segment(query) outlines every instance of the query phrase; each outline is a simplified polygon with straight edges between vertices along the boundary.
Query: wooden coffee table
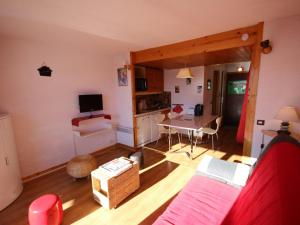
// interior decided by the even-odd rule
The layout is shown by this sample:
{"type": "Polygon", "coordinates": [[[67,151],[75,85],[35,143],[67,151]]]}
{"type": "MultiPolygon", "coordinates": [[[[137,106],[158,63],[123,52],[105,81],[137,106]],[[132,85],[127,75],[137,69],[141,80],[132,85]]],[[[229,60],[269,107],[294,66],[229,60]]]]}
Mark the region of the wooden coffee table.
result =
{"type": "Polygon", "coordinates": [[[114,208],[122,201],[131,194],[138,189],[140,185],[139,172],[139,167],[137,162],[130,160],[133,166],[129,169],[121,174],[117,176],[112,176],[108,173],[102,170],[98,169],[92,171],[91,175],[94,200],[96,201],[104,207],[109,209],[114,208]]]}

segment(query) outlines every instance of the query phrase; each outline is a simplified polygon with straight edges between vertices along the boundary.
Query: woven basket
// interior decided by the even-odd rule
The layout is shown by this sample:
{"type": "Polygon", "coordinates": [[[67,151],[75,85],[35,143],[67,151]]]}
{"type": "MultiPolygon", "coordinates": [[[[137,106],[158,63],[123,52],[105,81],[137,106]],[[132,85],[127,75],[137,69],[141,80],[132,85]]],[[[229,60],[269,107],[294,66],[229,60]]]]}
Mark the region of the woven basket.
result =
{"type": "Polygon", "coordinates": [[[67,165],[67,173],[74,178],[80,178],[89,176],[91,172],[92,171],[97,168],[97,163],[94,157],[90,155],[79,155],[70,160],[67,165]]]}

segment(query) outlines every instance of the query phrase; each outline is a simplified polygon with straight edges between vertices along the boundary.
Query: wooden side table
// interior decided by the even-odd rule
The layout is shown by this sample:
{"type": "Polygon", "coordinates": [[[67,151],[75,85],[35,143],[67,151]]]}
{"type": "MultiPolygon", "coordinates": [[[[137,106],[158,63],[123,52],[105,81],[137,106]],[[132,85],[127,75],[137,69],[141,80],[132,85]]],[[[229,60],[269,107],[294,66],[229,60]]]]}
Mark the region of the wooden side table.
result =
{"type": "MultiPolygon", "coordinates": [[[[261,148],[260,155],[262,151],[265,146],[264,141],[264,137],[267,136],[273,138],[278,135],[277,131],[273,130],[264,130],[260,131],[262,132],[262,139],[261,148]]],[[[300,142],[300,134],[295,133],[291,133],[291,136],[296,139],[296,140],[300,142]]]]}
{"type": "Polygon", "coordinates": [[[261,130],[262,134],[262,140],[260,148],[261,148],[260,151],[259,156],[260,156],[265,146],[264,139],[265,141],[265,136],[270,136],[268,137],[275,138],[273,137],[277,136],[277,132],[273,130],[261,130]]]}
{"type": "Polygon", "coordinates": [[[131,160],[133,166],[129,169],[123,173],[119,175],[114,177],[102,170],[98,169],[94,170],[91,174],[92,180],[92,185],[94,200],[96,201],[104,207],[109,209],[114,208],[122,201],[131,194],[138,189],[140,185],[139,172],[139,167],[137,163],[131,160]]]}

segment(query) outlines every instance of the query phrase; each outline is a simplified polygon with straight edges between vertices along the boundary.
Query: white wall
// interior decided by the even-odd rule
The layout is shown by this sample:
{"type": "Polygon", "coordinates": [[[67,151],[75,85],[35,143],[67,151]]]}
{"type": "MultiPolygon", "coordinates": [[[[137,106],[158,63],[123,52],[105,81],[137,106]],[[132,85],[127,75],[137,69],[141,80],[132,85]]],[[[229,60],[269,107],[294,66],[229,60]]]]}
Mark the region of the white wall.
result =
{"type": "MultiPolygon", "coordinates": [[[[86,49],[78,48],[64,44],[52,42],[51,38],[47,41],[39,41],[28,39],[1,37],[0,44],[0,112],[9,112],[12,116],[16,139],[17,148],[21,167],[22,177],[27,176],[65,162],[74,156],[74,147],[73,145],[71,119],[79,115],[78,104],[78,93],[98,92],[103,94],[104,112],[111,113],[114,119],[118,113],[116,106],[114,89],[116,85],[116,71],[113,64],[113,58],[108,55],[102,54],[92,49],[86,49]],[[41,66],[44,61],[53,70],[52,77],[42,77],[38,75],[37,68],[41,66]]],[[[108,142],[112,144],[116,142],[115,138],[108,142]]]]}
{"type": "Polygon", "coordinates": [[[166,91],[170,91],[171,93],[171,103],[174,104],[184,104],[184,108],[187,109],[190,107],[194,107],[197,104],[201,104],[203,103],[204,77],[204,68],[205,67],[202,66],[198,67],[192,67],[191,69],[194,76],[194,78],[192,78],[191,84],[187,85],[186,83],[186,79],[182,79],[176,78],[176,76],[179,70],[177,69],[164,70],[164,90],[166,91]],[[202,86],[202,92],[201,94],[197,93],[197,88],[198,84],[202,86]],[[180,88],[180,93],[175,93],[175,87],[177,84],[180,88]]]}
{"type": "MultiPolygon", "coordinates": [[[[297,107],[299,113],[300,107],[300,73],[299,69],[300,57],[300,15],[267,22],[265,22],[263,40],[268,39],[272,42],[273,50],[271,53],[266,55],[262,54],[259,79],[256,112],[255,119],[266,119],[266,128],[277,129],[279,128],[280,121],[272,120],[280,108],[283,106],[289,105],[297,107]]],[[[252,156],[256,157],[260,150],[260,145],[262,137],[261,132],[262,126],[255,125],[254,130],[254,135],[252,149],[252,156]]],[[[299,123],[294,125],[294,130],[298,130],[300,134],[299,123]]]]}
{"type": "Polygon", "coordinates": [[[133,147],[134,146],[133,131],[133,121],[132,110],[131,77],[131,70],[127,70],[128,80],[128,86],[118,86],[117,71],[118,67],[122,67],[126,64],[129,64],[130,60],[130,56],[126,53],[127,54],[119,54],[114,57],[114,69],[115,73],[112,80],[113,80],[115,98],[114,99],[114,112],[112,112],[114,116],[118,122],[117,133],[117,142],[123,144],[133,147]]]}

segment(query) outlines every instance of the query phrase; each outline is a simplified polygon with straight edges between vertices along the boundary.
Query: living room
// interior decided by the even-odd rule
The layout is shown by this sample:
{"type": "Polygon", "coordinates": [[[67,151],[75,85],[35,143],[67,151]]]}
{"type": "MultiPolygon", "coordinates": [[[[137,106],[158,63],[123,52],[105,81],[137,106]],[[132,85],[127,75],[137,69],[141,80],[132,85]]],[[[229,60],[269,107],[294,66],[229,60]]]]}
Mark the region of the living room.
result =
{"type": "MultiPolygon", "coordinates": [[[[204,155],[192,160],[181,154],[162,155],[155,151],[145,151],[145,166],[140,172],[140,188],[115,209],[107,210],[93,200],[91,181],[85,179],[74,182],[66,172],[66,164],[75,156],[74,135],[71,119],[90,115],[87,113],[80,113],[78,95],[102,93],[103,110],[95,113],[110,114],[114,135],[100,134],[98,148],[85,153],[97,152],[97,163],[100,165],[120,156],[129,156],[134,146],[134,120],[132,91],[131,64],[130,52],[134,52],[221,33],[254,25],[264,21],[262,40],[271,40],[272,51],[268,54],[260,53],[260,61],[250,156],[255,157],[260,156],[262,137],[261,129],[279,129],[280,123],[274,117],[283,106],[295,106],[299,113],[300,79],[298,68],[300,52],[299,39],[300,15],[298,1],[253,3],[246,1],[239,2],[233,1],[220,3],[217,8],[211,3],[192,2],[188,5],[183,2],[174,3],[160,2],[121,2],[115,3],[94,2],[89,5],[77,1],[71,4],[48,1],[44,2],[30,1],[25,4],[20,1],[2,1],[0,13],[0,48],[1,52],[0,71],[0,112],[9,114],[12,122],[20,171],[20,175],[23,179],[23,191],[13,203],[0,212],[0,224],[21,224],[28,223],[28,210],[31,202],[43,194],[54,193],[60,196],[63,202],[63,224],[149,224],[153,223],[191,178],[204,155]],[[119,86],[118,68],[125,68],[127,72],[127,85],[119,86]],[[40,76],[38,69],[45,66],[52,70],[51,76],[40,76]],[[258,125],[256,120],[265,120],[265,126],[258,125]],[[219,13],[212,21],[210,14],[219,13]],[[245,5],[249,7],[249,12],[244,11],[245,5]],[[232,12],[232,17],[228,17],[228,12],[232,12]]],[[[225,152],[212,151],[210,144],[205,145],[214,156],[221,158],[225,152]]],[[[299,123],[293,123],[291,127],[293,132],[300,133],[299,123]]],[[[243,156],[231,154],[230,161],[242,160],[243,156]]],[[[167,139],[162,139],[162,146],[168,146],[167,139]]],[[[265,137],[265,145],[272,139],[265,137]]],[[[202,152],[201,147],[195,151],[202,152]]],[[[5,190],[9,188],[4,184],[5,190]]]]}

